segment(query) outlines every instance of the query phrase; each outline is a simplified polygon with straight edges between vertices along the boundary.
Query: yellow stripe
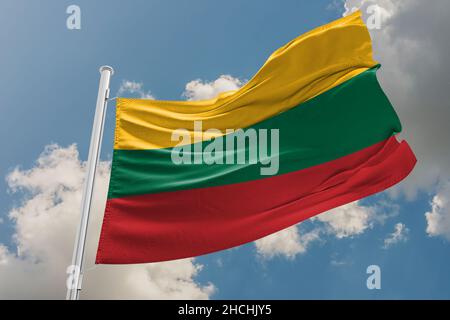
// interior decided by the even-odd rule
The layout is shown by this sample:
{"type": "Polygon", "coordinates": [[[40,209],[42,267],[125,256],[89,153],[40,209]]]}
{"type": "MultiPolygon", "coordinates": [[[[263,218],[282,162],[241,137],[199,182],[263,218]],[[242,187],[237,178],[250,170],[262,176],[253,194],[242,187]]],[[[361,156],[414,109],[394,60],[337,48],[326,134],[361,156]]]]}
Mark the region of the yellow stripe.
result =
{"type": "MultiPolygon", "coordinates": [[[[368,31],[361,18],[360,11],[340,19],[311,31],[297,38],[274,52],[258,72],[248,83],[238,90],[224,93],[213,99],[200,101],[162,101],[118,98],[117,103],[115,149],[152,149],[173,147],[180,141],[170,141],[173,130],[184,128],[190,130],[192,143],[196,134],[193,130],[193,121],[201,119],[204,131],[211,128],[219,129],[224,133],[226,129],[246,128],[298,105],[342,83],[374,66],[378,63],[373,60],[371,41],[368,31]]],[[[203,138],[214,138],[218,133],[207,135],[203,134],[203,138]]]]}

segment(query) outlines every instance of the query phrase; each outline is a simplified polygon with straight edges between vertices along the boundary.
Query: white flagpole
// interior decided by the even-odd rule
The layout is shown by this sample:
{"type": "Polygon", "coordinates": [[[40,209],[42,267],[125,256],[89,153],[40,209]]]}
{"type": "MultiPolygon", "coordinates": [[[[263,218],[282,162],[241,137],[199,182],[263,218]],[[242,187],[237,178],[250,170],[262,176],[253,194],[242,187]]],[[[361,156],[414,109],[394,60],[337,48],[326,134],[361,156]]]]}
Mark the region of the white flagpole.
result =
{"type": "Polygon", "coordinates": [[[73,253],[72,264],[68,269],[69,277],[67,281],[67,288],[68,286],[66,300],[78,300],[81,289],[83,260],[85,245],[86,241],[91,203],[94,184],[97,165],[99,159],[105,119],[107,104],[107,100],[109,96],[109,88],[110,78],[114,71],[112,67],[108,66],[101,66],[100,71],[101,76],[100,79],[98,95],[89,151],[85,184],[82,198],[81,217],[73,253]]]}

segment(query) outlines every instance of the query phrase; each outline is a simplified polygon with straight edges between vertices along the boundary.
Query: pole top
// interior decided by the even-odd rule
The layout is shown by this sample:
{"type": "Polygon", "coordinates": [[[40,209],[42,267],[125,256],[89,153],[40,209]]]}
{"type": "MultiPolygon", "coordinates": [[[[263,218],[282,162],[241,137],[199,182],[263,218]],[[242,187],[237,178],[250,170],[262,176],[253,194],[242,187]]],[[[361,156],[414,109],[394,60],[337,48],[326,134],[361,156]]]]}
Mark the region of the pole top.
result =
{"type": "Polygon", "coordinates": [[[111,75],[115,74],[114,73],[114,69],[110,66],[104,65],[106,66],[101,66],[99,70],[101,74],[104,71],[110,71],[111,75]]]}

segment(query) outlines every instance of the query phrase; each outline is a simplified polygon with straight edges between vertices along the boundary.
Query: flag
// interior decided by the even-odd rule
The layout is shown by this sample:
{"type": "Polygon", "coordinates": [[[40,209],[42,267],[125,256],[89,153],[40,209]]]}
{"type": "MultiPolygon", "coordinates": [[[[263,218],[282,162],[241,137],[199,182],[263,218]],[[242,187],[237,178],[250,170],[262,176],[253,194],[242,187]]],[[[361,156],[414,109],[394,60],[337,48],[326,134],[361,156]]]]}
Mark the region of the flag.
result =
{"type": "Polygon", "coordinates": [[[399,119],[377,80],[376,73],[380,65],[373,59],[371,40],[360,11],[299,36],[274,52],[251,80],[238,90],[222,93],[213,99],[200,101],[161,101],[117,98],[115,138],[109,189],[96,263],[117,264],[156,262],[202,255],[247,243],[281,230],[323,212],[384,190],[404,179],[412,170],[416,162],[415,156],[406,141],[398,142],[396,135],[402,130],[399,119]]]}

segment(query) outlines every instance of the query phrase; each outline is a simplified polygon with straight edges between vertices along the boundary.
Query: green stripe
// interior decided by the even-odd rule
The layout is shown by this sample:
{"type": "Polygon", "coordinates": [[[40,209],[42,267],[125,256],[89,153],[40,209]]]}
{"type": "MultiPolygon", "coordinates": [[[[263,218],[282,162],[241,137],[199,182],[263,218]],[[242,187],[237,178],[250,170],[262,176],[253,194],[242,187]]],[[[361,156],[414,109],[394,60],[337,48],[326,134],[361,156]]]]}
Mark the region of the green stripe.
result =
{"type": "MultiPolygon", "coordinates": [[[[391,135],[401,131],[401,125],[397,116],[391,105],[378,83],[376,76],[377,66],[318,96],[290,110],[252,126],[255,129],[279,129],[279,174],[289,173],[333,160],[355,152],[391,137],[391,135]]],[[[172,148],[149,150],[114,150],[110,187],[108,198],[115,198],[127,196],[223,185],[265,178],[260,172],[261,164],[208,165],[204,164],[176,165],[172,162],[171,155],[172,148]]],[[[202,149],[210,143],[203,141],[202,149]]]]}

